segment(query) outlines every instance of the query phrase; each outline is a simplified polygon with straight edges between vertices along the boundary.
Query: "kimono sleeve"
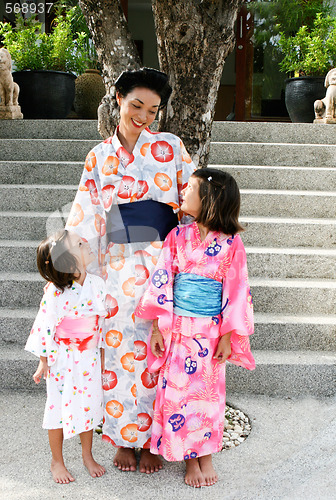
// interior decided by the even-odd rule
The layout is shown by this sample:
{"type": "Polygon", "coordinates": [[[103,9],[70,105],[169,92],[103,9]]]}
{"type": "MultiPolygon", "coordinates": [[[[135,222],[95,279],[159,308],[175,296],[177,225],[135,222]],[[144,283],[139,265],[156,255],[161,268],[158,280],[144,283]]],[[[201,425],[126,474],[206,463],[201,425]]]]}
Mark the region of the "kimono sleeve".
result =
{"type": "Polygon", "coordinates": [[[40,304],[40,308],[37,315],[26,344],[25,349],[30,352],[39,357],[44,356],[48,358],[48,365],[50,366],[55,363],[58,351],[58,347],[54,339],[54,337],[58,320],[57,306],[61,292],[59,292],[53,284],[49,283],[44,287],[44,294],[40,304]]]}
{"type": "Polygon", "coordinates": [[[233,255],[230,268],[224,278],[222,304],[222,319],[220,331],[221,336],[231,332],[231,354],[227,361],[244,367],[251,370],[255,368],[255,362],[250,349],[249,336],[254,332],[253,309],[252,298],[248,280],[246,254],[244,246],[239,235],[237,235],[234,240],[233,255]]]}
{"type": "Polygon", "coordinates": [[[102,268],[106,251],[106,218],[105,211],[103,207],[103,195],[98,170],[98,162],[94,149],[86,157],[84,168],[77,193],[70,212],[66,226],[67,230],[76,232],[80,236],[88,241],[92,250],[96,257],[95,261],[90,265],[90,269],[95,273],[100,275],[104,274],[102,268]]]}

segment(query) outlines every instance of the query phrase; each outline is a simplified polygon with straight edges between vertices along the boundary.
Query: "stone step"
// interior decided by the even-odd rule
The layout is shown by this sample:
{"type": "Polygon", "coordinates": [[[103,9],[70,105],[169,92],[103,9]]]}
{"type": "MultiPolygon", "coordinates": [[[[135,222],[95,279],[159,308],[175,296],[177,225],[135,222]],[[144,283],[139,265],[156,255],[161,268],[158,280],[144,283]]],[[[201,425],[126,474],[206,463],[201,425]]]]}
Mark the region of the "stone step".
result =
{"type": "Polygon", "coordinates": [[[251,339],[251,343],[252,349],[265,350],[272,350],[276,351],[280,350],[287,351],[297,350],[318,351],[331,351],[336,352],[336,316],[309,316],[289,315],[283,314],[255,313],[255,332],[251,339]]]}
{"type": "MultiPolygon", "coordinates": [[[[227,171],[233,175],[237,181],[240,189],[267,189],[321,191],[336,191],[336,169],[319,167],[314,168],[306,167],[262,166],[252,166],[218,165],[214,164],[209,166],[227,171]]],[[[0,161],[0,184],[30,184],[71,185],[78,185],[83,170],[84,158],[80,161],[46,162],[40,161],[0,161]]]]}
{"type": "Polygon", "coordinates": [[[246,142],[283,143],[320,144],[335,144],[335,131],[332,125],[323,126],[315,124],[301,123],[262,122],[218,122],[214,121],[212,129],[212,141],[221,142],[246,142]]]}
{"type": "MultiPolygon", "coordinates": [[[[283,280],[260,278],[251,278],[250,281],[254,306],[255,311],[272,314],[325,315],[336,315],[336,282],[331,280],[307,280],[289,279],[283,280]]],[[[34,307],[40,302],[43,290],[44,282],[38,273],[24,273],[0,273],[0,307],[13,308],[20,306],[25,308],[34,307]]]]}
{"type": "Polygon", "coordinates": [[[336,145],[312,144],[300,144],[296,143],[290,144],[275,142],[277,143],[250,143],[246,142],[212,142],[210,150],[209,163],[214,164],[243,165],[250,165],[267,166],[269,165],[278,166],[317,167],[319,166],[331,168],[336,166],[336,145]]]}
{"type": "Polygon", "coordinates": [[[72,161],[80,161],[84,162],[86,156],[91,149],[101,141],[94,140],[61,139],[0,139],[1,160],[19,160],[34,161],[38,160],[43,161],[72,161]]]}
{"type": "MultiPolygon", "coordinates": [[[[332,125],[321,125],[301,123],[257,122],[225,122],[214,121],[212,129],[212,140],[218,142],[261,142],[270,143],[274,142],[320,144],[335,144],[335,131],[332,125]]],[[[54,139],[87,139],[102,140],[97,130],[97,120],[1,120],[0,125],[0,138],[54,139]]],[[[152,128],[156,127],[155,122],[152,128]]]]}
{"type": "MultiPolygon", "coordinates": [[[[276,315],[259,313],[255,313],[255,332],[251,339],[251,343],[252,349],[263,350],[305,350],[336,351],[336,316],[300,316],[276,315]]],[[[0,308],[0,347],[9,347],[17,345],[23,347],[25,344],[30,331],[38,309],[38,303],[35,307],[15,309],[0,308]]]]}
{"type": "Polygon", "coordinates": [[[264,166],[232,165],[209,165],[209,167],[217,168],[229,172],[236,180],[240,189],[270,189],[285,190],[332,191],[336,191],[336,169],[332,168],[314,167],[315,168],[305,167],[264,166]]]}
{"type": "Polygon", "coordinates": [[[101,141],[101,137],[97,129],[98,124],[96,120],[22,120],[0,120],[0,138],[7,139],[21,138],[32,139],[91,139],[101,141]]]}
{"type": "Polygon", "coordinates": [[[46,162],[40,161],[0,161],[0,184],[29,184],[38,185],[47,183],[50,185],[74,185],[78,186],[83,171],[84,161],[84,157],[81,161],[76,162],[72,161],[46,162]]]}
{"type": "MultiPolygon", "coordinates": [[[[244,165],[263,165],[323,167],[335,167],[336,163],[335,157],[336,145],[308,144],[265,143],[231,142],[211,142],[209,162],[213,164],[244,165]]],[[[38,160],[43,161],[84,161],[87,154],[99,141],[89,140],[59,139],[55,140],[47,139],[0,139],[1,159],[15,161],[19,160],[34,161],[38,160]]]]}
{"type": "Polygon", "coordinates": [[[267,217],[248,217],[244,216],[239,219],[246,228],[246,232],[242,233],[242,238],[246,246],[267,247],[276,247],[325,248],[334,248],[336,245],[336,219],[303,219],[267,217]]]}
{"type": "Polygon", "coordinates": [[[256,368],[252,373],[246,370],[227,363],[227,370],[226,385],[228,393],[233,392],[259,394],[282,397],[301,397],[305,396],[318,397],[326,397],[336,395],[336,353],[316,351],[290,351],[255,351],[256,368]]]}
{"type": "MultiPolygon", "coordinates": [[[[227,373],[226,384],[228,392],[259,394],[282,397],[300,397],[304,396],[319,397],[331,396],[335,394],[336,357],[334,353],[318,351],[307,352],[303,351],[261,351],[255,350],[254,354],[256,361],[256,369],[251,372],[227,363],[227,373]]],[[[2,389],[19,390],[36,389],[32,376],[38,366],[38,358],[18,347],[11,346],[0,350],[0,382],[2,389]]],[[[45,384],[40,384],[43,388],[45,384]]]]}
{"type": "MultiPolygon", "coordinates": [[[[269,190],[241,190],[241,214],[248,216],[294,217],[331,218],[336,216],[336,192],[269,190]]],[[[5,184],[0,187],[0,210],[13,211],[47,211],[60,209],[73,201],[77,190],[77,185],[33,185],[25,184],[17,185],[5,184]]]]}
{"type": "MultiPolygon", "coordinates": [[[[301,247],[334,249],[336,245],[336,219],[295,219],[256,217],[245,217],[240,218],[241,223],[246,227],[246,231],[241,235],[246,246],[261,247],[301,247]]],[[[71,203],[64,208],[64,212],[47,213],[43,212],[0,212],[0,240],[41,240],[64,225],[71,207],[71,203]]]]}
{"type": "MultiPolygon", "coordinates": [[[[285,278],[336,279],[336,250],[316,249],[274,248],[264,248],[246,247],[248,263],[249,277],[285,278]]],[[[36,252],[38,241],[25,240],[27,241],[0,240],[0,272],[19,272],[23,269],[27,272],[36,272],[36,252]]]]}

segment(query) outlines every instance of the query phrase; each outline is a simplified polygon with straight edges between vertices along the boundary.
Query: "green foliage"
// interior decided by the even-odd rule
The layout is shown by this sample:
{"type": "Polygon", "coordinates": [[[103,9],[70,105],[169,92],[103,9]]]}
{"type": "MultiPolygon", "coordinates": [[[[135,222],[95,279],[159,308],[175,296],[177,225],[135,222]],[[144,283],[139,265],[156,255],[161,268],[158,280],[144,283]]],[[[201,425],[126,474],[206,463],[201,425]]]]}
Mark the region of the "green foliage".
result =
{"type": "Polygon", "coordinates": [[[277,47],[279,31],[289,36],[294,35],[302,25],[306,25],[309,29],[313,27],[313,22],[318,12],[326,16],[331,15],[332,11],[332,4],[331,0],[251,0],[248,4],[248,8],[254,15],[256,21],[255,24],[254,37],[257,45],[269,43],[277,47]]]}
{"type": "Polygon", "coordinates": [[[336,18],[329,16],[324,17],[322,13],[318,13],[313,22],[313,26],[311,30],[305,25],[301,26],[295,35],[289,36],[282,32],[280,33],[279,45],[284,57],[280,65],[281,69],[286,72],[295,72],[301,75],[322,76],[326,74],[336,63],[336,18]]]}
{"type": "Polygon", "coordinates": [[[0,35],[2,38],[4,47],[9,51],[17,69],[18,70],[52,70],[69,72],[73,72],[79,74],[83,73],[90,63],[90,55],[88,49],[88,34],[84,32],[74,32],[72,29],[72,21],[75,13],[73,8],[62,14],[59,9],[53,23],[51,34],[42,33],[42,24],[35,18],[31,18],[25,21],[20,15],[16,15],[16,25],[14,29],[9,23],[0,23],[0,35]]]}

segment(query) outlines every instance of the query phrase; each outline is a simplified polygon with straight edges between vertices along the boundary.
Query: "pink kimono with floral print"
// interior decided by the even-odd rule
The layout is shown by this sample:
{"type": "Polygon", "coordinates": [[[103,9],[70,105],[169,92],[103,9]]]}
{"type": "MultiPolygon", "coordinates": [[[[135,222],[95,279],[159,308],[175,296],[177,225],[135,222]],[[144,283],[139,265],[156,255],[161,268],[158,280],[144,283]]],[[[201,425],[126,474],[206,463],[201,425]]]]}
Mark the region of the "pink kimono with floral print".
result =
{"type": "Polygon", "coordinates": [[[147,319],[158,319],[158,324],[165,341],[165,352],[162,358],[155,358],[148,347],[148,362],[150,371],[160,370],[158,380],[150,451],[161,455],[170,462],[207,455],[221,450],[225,411],[225,364],[219,364],[213,357],[220,337],[231,331],[231,354],[228,361],[251,370],[255,369],[255,362],[250,350],[249,335],[254,332],[252,300],[248,280],[245,249],[239,234],[229,237],[219,232],[209,232],[205,240],[201,241],[198,227],[195,222],[186,226],[179,226],[168,234],[149,286],[139,303],[135,315],[147,319]],[[173,288],[174,276],[180,272],[197,274],[223,283],[222,296],[222,311],[218,316],[198,317],[177,316],[173,311],[173,288]]]}

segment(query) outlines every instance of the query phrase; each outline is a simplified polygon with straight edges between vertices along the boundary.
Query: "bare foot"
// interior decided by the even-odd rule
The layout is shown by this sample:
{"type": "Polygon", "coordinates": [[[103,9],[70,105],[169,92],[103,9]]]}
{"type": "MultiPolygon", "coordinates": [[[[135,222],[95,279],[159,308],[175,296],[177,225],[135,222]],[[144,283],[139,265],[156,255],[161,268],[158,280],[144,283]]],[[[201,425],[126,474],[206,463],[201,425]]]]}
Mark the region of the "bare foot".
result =
{"type": "Polygon", "coordinates": [[[200,468],[205,480],[205,484],[206,486],[210,486],[214,484],[218,481],[218,476],[213,466],[212,461],[212,457],[211,455],[207,455],[205,456],[199,457],[199,462],[200,468]]]}
{"type": "Polygon", "coordinates": [[[185,460],[186,466],[185,483],[190,486],[197,488],[202,487],[200,486],[205,486],[205,480],[200,467],[199,460],[198,458],[193,458],[185,460]]]}
{"type": "Polygon", "coordinates": [[[84,465],[88,468],[89,473],[93,478],[100,477],[105,474],[106,471],[104,467],[97,463],[94,459],[92,455],[88,456],[83,457],[83,461],[84,465]]]}
{"type": "Polygon", "coordinates": [[[114,458],[114,464],[119,470],[126,471],[136,471],[137,461],[136,463],[135,450],[134,448],[119,448],[114,458]]]}
{"type": "Polygon", "coordinates": [[[156,455],[152,454],[149,449],[142,449],[141,452],[140,461],[139,466],[140,472],[144,473],[149,474],[156,472],[158,472],[163,467],[161,459],[156,455]]]}
{"type": "Polygon", "coordinates": [[[53,460],[52,459],[51,466],[51,470],[52,476],[55,482],[61,484],[67,484],[74,481],[75,480],[73,477],[66,468],[63,462],[57,462],[53,460]]]}

